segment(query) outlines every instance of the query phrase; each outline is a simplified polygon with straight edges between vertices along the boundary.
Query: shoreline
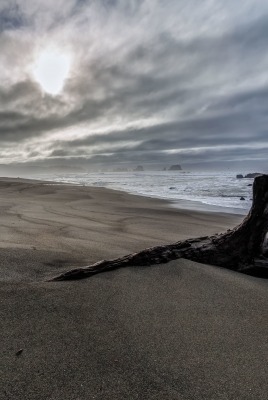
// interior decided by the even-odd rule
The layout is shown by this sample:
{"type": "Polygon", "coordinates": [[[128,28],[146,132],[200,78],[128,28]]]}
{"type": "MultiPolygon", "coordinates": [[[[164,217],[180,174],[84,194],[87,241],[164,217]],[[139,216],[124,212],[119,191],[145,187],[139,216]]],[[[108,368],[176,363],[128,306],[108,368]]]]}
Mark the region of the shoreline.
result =
{"type": "MultiPolygon", "coordinates": [[[[208,202],[191,198],[192,199],[178,198],[172,196],[172,190],[169,196],[162,194],[158,194],[154,190],[154,193],[138,190],[138,187],[132,189],[127,186],[123,187],[117,184],[114,187],[113,176],[112,177],[112,188],[110,185],[106,186],[104,182],[100,181],[96,186],[97,187],[102,187],[114,190],[124,191],[126,193],[134,195],[143,196],[150,198],[156,198],[169,201],[173,204],[174,207],[181,208],[188,210],[204,211],[217,212],[222,212],[231,214],[246,215],[250,208],[251,204],[248,204],[246,208],[237,206],[228,207],[227,205],[214,204],[210,204],[211,200],[208,200],[208,202]]],[[[60,179],[65,179],[65,181],[73,184],[79,184],[92,187],[91,186],[95,187],[95,182],[92,180],[91,182],[78,175],[74,181],[71,177],[67,178],[63,178],[57,177],[60,179]],[[77,180],[81,182],[77,183],[77,180]]],[[[93,173],[93,176],[97,175],[96,178],[97,179],[103,176],[106,177],[105,173],[100,175],[93,173]]],[[[240,193],[233,197],[239,198],[246,195],[244,193],[240,193]]],[[[138,176],[142,176],[142,175],[135,173],[135,177],[138,176]]],[[[176,183],[170,182],[169,184],[172,185],[176,183]]],[[[183,181],[178,185],[183,184],[183,181]]],[[[108,180],[109,178],[109,174],[108,172],[108,180]]],[[[120,180],[120,173],[119,178],[120,180]]]]}
{"type": "Polygon", "coordinates": [[[150,198],[110,189],[42,181],[19,179],[0,178],[0,203],[2,211],[2,237],[0,241],[0,261],[5,272],[1,274],[0,280],[34,280],[50,277],[72,267],[86,266],[104,259],[111,259],[121,257],[127,254],[143,250],[148,247],[175,242],[189,238],[213,234],[225,231],[241,222],[242,217],[238,215],[181,209],[173,207],[169,200],[150,198]]]}
{"type": "Polygon", "coordinates": [[[228,214],[234,216],[241,216],[245,217],[249,210],[238,208],[213,205],[196,200],[174,199],[169,199],[164,197],[153,195],[149,196],[149,195],[137,193],[121,189],[119,189],[102,186],[87,185],[79,183],[72,182],[56,181],[52,181],[39,179],[27,178],[20,178],[0,177],[0,181],[3,179],[19,180],[24,181],[31,183],[42,183],[50,185],[63,185],[79,187],[97,188],[104,189],[139,197],[148,199],[164,201],[168,206],[174,208],[184,211],[203,212],[224,214],[228,214]]]}

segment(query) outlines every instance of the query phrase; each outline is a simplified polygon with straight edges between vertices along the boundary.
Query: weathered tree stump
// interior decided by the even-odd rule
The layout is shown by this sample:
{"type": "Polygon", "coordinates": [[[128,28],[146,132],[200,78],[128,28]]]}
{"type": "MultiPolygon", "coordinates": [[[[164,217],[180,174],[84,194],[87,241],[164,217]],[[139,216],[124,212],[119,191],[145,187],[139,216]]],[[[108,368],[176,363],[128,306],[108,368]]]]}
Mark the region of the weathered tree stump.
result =
{"type": "Polygon", "coordinates": [[[198,262],[217,266],[246,273],[255,268],[268,270],[267,246],[266,237],[268,230],[268,175],[262,175],[255,178],[253,186],[253,203],[250,211],[242,223],[232,230],[227,231],[226,233],[181,241],[171,244],[149,248],[137,253],[131,254],[124,257],[111,260],[104,260],[87,267],[74,269],[60,275],[52,279],[52,281],[74,280],[89,277],[95,274],[106,271],[128,266],[143,266],[163,263],[180,258],[184,258],[198,262]]]}

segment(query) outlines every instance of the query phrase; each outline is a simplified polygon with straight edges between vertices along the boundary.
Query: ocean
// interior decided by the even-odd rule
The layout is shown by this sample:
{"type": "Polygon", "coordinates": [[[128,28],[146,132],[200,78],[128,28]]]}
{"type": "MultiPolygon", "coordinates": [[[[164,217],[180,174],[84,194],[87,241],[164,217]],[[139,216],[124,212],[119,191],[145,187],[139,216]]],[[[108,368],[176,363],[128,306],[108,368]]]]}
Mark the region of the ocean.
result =
{"type": "Polygon", "coordinates": [[[169,200],[172,206],[187,209],[191,209],[220,212],[225,212],[239,214],[246,214],[250,208],[252,203],[252,187],[253,179],[237,179],[235,173],[231,172],[217,172],[213,173],[203,172],[171,171],[143,171],[139,172],[109,172],[95,173],[67,174],[41,175],[37,178],[53,181],[71,183],[79,185],[88,186],[102,187],[119,190],[138,195],[169,200]]]}

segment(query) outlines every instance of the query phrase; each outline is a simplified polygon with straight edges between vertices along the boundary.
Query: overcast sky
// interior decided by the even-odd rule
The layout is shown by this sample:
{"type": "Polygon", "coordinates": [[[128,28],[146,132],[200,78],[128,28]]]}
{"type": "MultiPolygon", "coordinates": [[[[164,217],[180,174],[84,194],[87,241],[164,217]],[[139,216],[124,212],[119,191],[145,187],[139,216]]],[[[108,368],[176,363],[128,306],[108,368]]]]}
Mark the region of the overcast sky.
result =
{"type": "Polygon", "coordinates": [[[268,0],[95,0],[0,0],[0,158],[2,164],[23,162],[50,165],[61,162],[65,164],[114,164],[118,165],[177,162],[184,164],[227,162],[240,162],[244,165],[267,165],[268,151],[268,0]]]}

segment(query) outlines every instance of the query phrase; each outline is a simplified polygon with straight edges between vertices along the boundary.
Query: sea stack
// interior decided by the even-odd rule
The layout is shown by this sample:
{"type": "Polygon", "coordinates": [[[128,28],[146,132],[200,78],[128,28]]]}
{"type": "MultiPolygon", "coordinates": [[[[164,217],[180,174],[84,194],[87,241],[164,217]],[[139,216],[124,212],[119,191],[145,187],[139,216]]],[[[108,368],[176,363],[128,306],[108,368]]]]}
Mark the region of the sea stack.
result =
{"type": "Polygon", "coordinates": [[[170,166],[169,171],[178,171],[182,170],[182,169],[181,165],[177,164],[175,165],[170,166]]]}

